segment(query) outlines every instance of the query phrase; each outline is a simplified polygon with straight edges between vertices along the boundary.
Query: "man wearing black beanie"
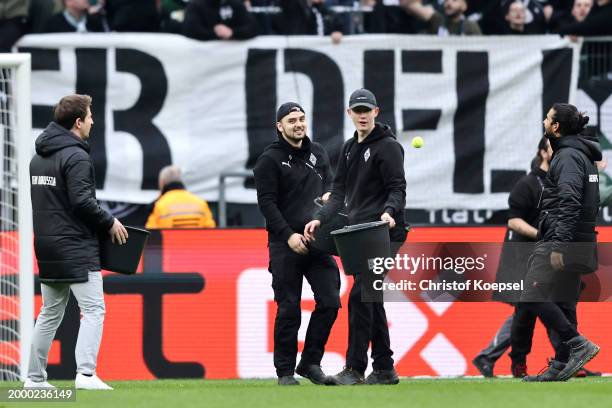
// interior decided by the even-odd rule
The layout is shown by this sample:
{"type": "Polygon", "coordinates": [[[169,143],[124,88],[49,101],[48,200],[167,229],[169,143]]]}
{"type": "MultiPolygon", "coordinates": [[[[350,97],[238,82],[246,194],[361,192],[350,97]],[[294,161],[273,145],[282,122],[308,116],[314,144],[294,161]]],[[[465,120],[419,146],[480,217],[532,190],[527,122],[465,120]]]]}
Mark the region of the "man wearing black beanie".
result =
{"type": "MultiPolygon", "coordinates": [[[[349,224],[355,224],[379,221],[388,222],[392,256],[396,254],[406,239],[407,233],[404,221],[404,211],[406,196],[406,181],[404,171],[404,151],[389,126],[376,122],[379,110],[375,95],[367,89],[357,89],[350,97],[347,112],[356,129],[353,137],[344,143],[338,162],[331,195],[327,203],[305,227],[305,235],[308,240],[314,240],[314,232],[333,215],[339,211],[347,213],[349,224]]],[[[393,385],[399,382],[392,355],[388,325],[383,301],[363,301],[362,296],[365,278],[357,273],[349,297],[349,335],[345,369],[329,379],[334,385],[375,384],[393,385]],[[368,364],[367,347],[372,345],[373,372],[365,379],[364,374],[368,364]]]]}
{"type": "Polygon", "coordinates": [[[310,140],[307,135],[307,124],[304,110],[298,103],[288,102],[278,108],[276,128],[278,140],[269,145],[257,160],[254,170],[259,208],[266,220],[266,228],[268,232],[270,261],[269,265],[277,310],[274,329],[274,364],[277,372],[279,385],[298,385],[294,372],[318,384],[327,384],[328,378],[322,371],[320,365],[326,343],[340,307],[339,289],[340,285],[339,269],[331,255],[309,246],[302,232],[315,211],[315,200],[331,190],[332,175],[328,156],[322,146],[310,140]],[[297,336],[301,321],[301,293],[304,276],[310,284],[315,297],[315,309],[311,316],[307,331],[300,363],[296,366],[298,343],[297,336]]]}

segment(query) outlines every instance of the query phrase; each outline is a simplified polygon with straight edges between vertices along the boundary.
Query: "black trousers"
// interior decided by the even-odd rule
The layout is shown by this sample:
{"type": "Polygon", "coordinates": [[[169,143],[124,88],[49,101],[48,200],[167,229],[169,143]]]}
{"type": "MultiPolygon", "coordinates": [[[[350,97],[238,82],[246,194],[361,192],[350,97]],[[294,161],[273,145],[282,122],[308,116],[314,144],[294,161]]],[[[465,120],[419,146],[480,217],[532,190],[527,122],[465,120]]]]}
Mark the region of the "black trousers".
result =
{"type": "MultiPolygon", "coordinates": [[[[477,357],[481,356],[487,358],[490,362],[495,362],[511,347],[510,357],[514,363],[520,363],[525,364],[527,355],[531,352],[532,342],[537,316],[526,308],[521,308],[517,305],[513,314],[506,319],[488,346],[484,349],[480,351],[477,357]]],[[[563,343],[557,333],[553,330],[547,329],[548,338],[552,346],[555,351],[559,350],[562,352],[563,343]]],[[[562,303],[558,305],[567,311],[568,318],[577,327],[576,308],[576,303],[562,303]]]]}
{"type": "MultiPolygon", "coordinates": [[[[363,279],[362,275],[355,275],[353,285],[349,297],[348,311],[349,315],[349,329],[348,348],[346,354],[346,366],[363,373],[367,369],[368,359],[367,353],[370,342],[372,346],[372,356],[373,362],[372,366],[374,370],[390,370],[394,367],[393,353],[390,346],[390,339],[387,320],[383,302],[362,302],[362,287],[363,279]]],[[[391,242],[391,248],[392,256],[395,256],[404,242],[391,242]]]]}
{"type": "MultiPolygon", "coordinates": [[[[512,349],[510,355],[513,362],[521,363],[525,363],[526,357],[531,351],[533,334],[537,317],[528,307],[522,307],[517,304],[512,324],[510,340],[512,349]]],[[[561,302],[556,305],[563,310],[566,317],[575,328],[577,328],[577,320],[576,303],[570,302],[561,302]]],[[[566,352],[562,341],[558,333],[551,329],[547,328],[547,334],[550,342],[557,354],[566,352]]],[[[557,357],[562,357],[558,354],[557,357]]]]}
{"type": "MultiPolygon", "coordinates": [[[[581,282],[580,272],[567,267],[559,271],[555,271],[550,264],[550,254],[535,253],[530,259],[527,274],[525,278],[525,288],[521,296],[521,301],[517,306],[517,312],[521,321],[527,322],[539,318],[547,329],[552,342],[555,347],[555,360],[566,362],[570,352],[564,342],[577,335],[577,322],[576,305],[580,294],[581,282]]],[[[524,331],[513,327],[513,337],[512,344],[514,348],[517,341],[518,352],[530,350],[531,340],[527,346],[524,331]]]]}
{"type": "Polygon", "coordinates": [[[367,350],[371,340],[372,347],[373,370],[387,370],[393,368],[394,361],[392,357],[393,353],[390,347],[390,340],[386,315],[383,302],[361,302],[362,286],[361,275],[356,275],[349,297],[348,311],[349,315],[349,326],[348,349],[346,355],[346,366],[363,373],[366,369],[368,364],[367,350]]]}
{"type": "MultiPolygon", "coordinates": [[[[512,350],[509,355],[514,362],[525,363],[527,354],[531,351],[533,333],[536,321],[538,317],[538,306],[534,308],[534,304],[528,303],[520,303],[516,305],[514,319],[511,331],[511,342],[512,350]]],[[[574,302],[558,302],[556,303],[541,303],[539,307],[549,307],[561,311],[563,317],[571,326],[575,332],[577,329],[577,304],[574,302]]],[[[569,356],[569,350],[559,334],[549,325],[545,325],[550,342],[555,351],[555,358],[557,361],[566,362],[569,356]]]]}
{"type": "Polygon", "coordinates": [[[563,343],[578,335],[576,312],[576,303],[580,295],[580,272],[569,267],[559,271],[555,271],[550,264],[550,255],[535,253],[530,259],[529,265],[525,279],[525,288],[522,293],[519,308],[523,309],[522,313],[529,313],[537,316],[547,329],[555,331],[561,340],[561,346],[557,349],[555,359],[563,361],[569,352],[563,343]]]}
{"type": "Polygon", "coordinates": [[[311,247],[308,255],[300,255],[291,250],[285,242],[271,242],[269,246],[270,262],[270,271],[273,277],[272,282],[277,310],[274,328],[274,363],[278,377],[294,374],[298,349],[298,332],[301,322],[301,300],[303,277],[307,279],[313,291],[315,299],[315,309],[311,316],[307,331],[301,359],[301,363],[320,365],[328,338],[332,327],[336,319],[340,305],[339,293],[340,283],[339,270],[334,260],[330,255],[311,247]]]}

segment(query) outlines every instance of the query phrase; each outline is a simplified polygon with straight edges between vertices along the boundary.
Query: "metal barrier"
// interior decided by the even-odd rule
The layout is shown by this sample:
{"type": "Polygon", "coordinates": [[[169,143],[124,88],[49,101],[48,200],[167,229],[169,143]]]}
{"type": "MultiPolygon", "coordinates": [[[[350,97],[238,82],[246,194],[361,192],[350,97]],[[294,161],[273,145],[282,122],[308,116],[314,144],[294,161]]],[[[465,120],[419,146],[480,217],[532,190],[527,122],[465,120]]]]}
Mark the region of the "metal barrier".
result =
{"type": "MultiPolygon", "coordinates": [[[[331,6],[327,8],[339,15],[343,15],[345,20],[344,24],[349,33],[355,34],[363,32],[363,19],[364,13],[368,13],[372,12],[374,8],[370,6],[362,6],[357,2],[350,6],[331,6]]],[[[248,8],[250,12],[259,16],[266,18],[270,15],[281,13],[281,8],[277,6],[255,6],[248,8]]]]}
{"type": "Polygon", "coordinates": [[[612,37],[585,37],[580,60],[580,80],[612,80],[612,37]]]}
{"type": "Polygon", "coordinates": [[[241,171],[224,172],[220,174],[219,181],[219,190],[218,213],[218,227],[223,228],[227,227],[227,210],[226,187],[226,178],[246,178],[253,177],[253,171],[249,170],[241,171]]]}
{"type": "MultiPolygon", "coordinates": [[[[357,3],[352,6],[331,6],[328,8],[336,13],[367,13],[373,11],[373,7],[369,6],[362,6],[357,3]]],[[[253,7],[250,7],[249,10],[251,13],[274,14],[280,13],[281,8],[277,6],[257,6],[253,7]]]]}

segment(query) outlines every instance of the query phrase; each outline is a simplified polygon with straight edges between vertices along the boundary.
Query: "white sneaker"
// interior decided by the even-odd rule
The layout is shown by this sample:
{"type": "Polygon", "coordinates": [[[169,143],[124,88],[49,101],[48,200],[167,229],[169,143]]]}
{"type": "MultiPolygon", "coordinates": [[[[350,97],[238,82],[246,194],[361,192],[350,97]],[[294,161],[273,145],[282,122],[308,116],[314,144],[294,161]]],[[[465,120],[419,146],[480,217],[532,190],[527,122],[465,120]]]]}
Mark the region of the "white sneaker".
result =
{"type": "Polygon", "coordinates": [[[26,379],[23,386],[24,389],[54,389],[57,388],[46,381],[38,382],[34,381],[29,378],[26,378],[26,379]]]}
{"type": "Polygon", "coordinates": [[[95,375],[90,376],[86,376],[78,372],[75,381],[75,389],[98,390],[113,390],[113,388],[106,384],[100,378],[95,375]]]}

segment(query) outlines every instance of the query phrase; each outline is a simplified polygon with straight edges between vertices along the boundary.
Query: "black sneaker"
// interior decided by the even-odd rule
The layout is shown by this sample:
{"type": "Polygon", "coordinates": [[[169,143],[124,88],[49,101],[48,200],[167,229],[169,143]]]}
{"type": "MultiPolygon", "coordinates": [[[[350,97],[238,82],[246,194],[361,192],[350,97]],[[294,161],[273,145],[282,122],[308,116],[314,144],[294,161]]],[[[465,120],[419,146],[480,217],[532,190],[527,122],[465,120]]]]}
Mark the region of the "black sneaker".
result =
{"type": "Polygon", "coordinates": [[[278,385],[286,386],[293,385],[300,385],[300,384],[292,375],[290,376],[282,376],[278,378],[278,385]]]}
{"type": "Polygon", "coordinates": [[[365,380],[365,384],[372,385],[380,384],[383,385],[394,385],[399,383],[399,379],[397,375],[396,370],[393,368],[389,370],[374,370],[365,380]]]}
{"type": "Polygon", "coordinates": [[[493,371],[494,363],[484,356],[477,356],[472,360],[472,364],[476,367],[483,376],[487,378],[491,378],[494,377],[493,371]]]}
{"type": "Polygon", "coordinates": [[[588,362],[597,355],[600,350],[600,347],[590,341],[583,336],[576,336],[565,343],[570,349],[570,355],[567,363],[565,367],[559,375],[560,378],[564,381],[568,380],[572,377],[588,362]]]}
{"type": "Polygon", "coordinates": [[[328,377],[323,372],[320,366],[312,364],[307,365],[300,363],[296,368],[295,372],[301,376],[308,379],[313,383],[319,385],[325,385],[329,383],[328,377]]]}
{"type": "Polygon", "coordinates": [[[329,377],[329,385],[357,385],[364,384],[364,377],[362,373],[349,367],[345,367],[341,372],[335,375],[329,377]]]}
{"type": "Polygon", "coordinates": [[[529,382],[543,382],[564,381],[559,375],[566,365],[565,363],[552,359],[549,359],[547,367],[540,371],[541,372],[534,376],[525,376],[522,381],[529,382]]]}

